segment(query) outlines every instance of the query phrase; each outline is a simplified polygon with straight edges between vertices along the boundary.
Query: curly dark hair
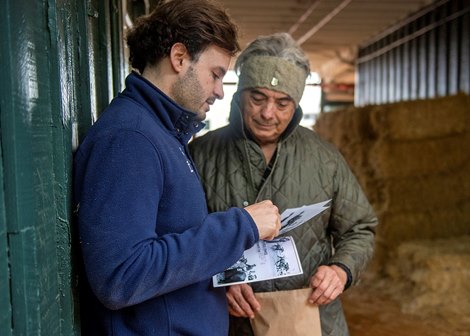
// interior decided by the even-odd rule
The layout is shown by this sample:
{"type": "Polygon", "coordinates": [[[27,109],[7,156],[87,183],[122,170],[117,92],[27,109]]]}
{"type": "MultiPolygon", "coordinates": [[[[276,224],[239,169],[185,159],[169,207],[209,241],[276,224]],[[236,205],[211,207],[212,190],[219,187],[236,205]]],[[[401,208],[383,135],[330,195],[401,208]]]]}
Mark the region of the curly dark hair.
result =
{"type": "Polygon", "coordinates": [[[152,65],[169,55],[171,48],[175,43],[179,42],[185,45],[192,60],[197,60],[199,55],[210,45],[215,45],[225,50],[233,57],[240,49],[238,42],[238,32],[237,27],[222,8],[214,3],[207,0],[173,0],[157,6],[149,15],[138,18],[134,27],[127,35],[127,42],[130,52],[129,60],[132,67],[138,70],[142,73],[147,65],[152,65]]]}

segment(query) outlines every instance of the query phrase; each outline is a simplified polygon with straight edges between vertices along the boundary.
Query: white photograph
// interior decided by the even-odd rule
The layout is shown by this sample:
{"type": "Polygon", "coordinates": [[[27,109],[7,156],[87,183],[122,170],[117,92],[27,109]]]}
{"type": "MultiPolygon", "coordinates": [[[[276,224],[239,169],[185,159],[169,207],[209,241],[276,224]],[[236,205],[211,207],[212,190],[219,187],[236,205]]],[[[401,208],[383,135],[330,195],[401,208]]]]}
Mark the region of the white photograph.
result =
{"type": "Polygon", "coordinates": [[[261,240],[251,248],[245,251],[241,258],[233,265],[225,271],[218,274],[213,277],[213,284],[215,287],[231,285],[271,279],[275,278],[298,275],[303,273],[295,244],[292,237],[282,237],[269,241],[261,240]]]}

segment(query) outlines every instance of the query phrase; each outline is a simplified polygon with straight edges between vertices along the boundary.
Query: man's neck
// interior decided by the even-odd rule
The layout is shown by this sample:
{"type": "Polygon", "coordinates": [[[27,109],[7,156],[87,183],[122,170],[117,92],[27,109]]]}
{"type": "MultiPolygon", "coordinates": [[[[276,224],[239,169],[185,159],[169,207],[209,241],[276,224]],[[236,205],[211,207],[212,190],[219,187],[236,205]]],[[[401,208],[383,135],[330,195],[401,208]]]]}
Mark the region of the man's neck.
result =
{"type": "Polygon", "coordinates": [[[269,143],[267,144],[261,145],[261,148],[265,158],[267,164],[271,161],[272,157],[273,156],[275,152],[277,147],[277,143],[269,143]]]}
{"type": "Polygon", "coordinates": [[[158,63],[158,64],[146,67],[141,75],[150,82],[157,87],[169,97],[173,99],[171,92],[171,88],[174,82],[175,78],[174,74],[169,71],[169,67],[164,66],[164,62],[169,62],[165,58],[158,63]]]}

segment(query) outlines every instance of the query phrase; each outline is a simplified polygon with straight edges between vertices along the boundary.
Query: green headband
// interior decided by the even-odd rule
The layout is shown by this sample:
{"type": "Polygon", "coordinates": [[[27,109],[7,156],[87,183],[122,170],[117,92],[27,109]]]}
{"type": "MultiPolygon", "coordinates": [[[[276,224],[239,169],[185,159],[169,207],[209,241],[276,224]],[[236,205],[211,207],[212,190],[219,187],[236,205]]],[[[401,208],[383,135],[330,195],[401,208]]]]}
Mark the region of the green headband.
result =
{"type": "Polygon", "coordinates": [[[261,87],[285,93],[291,97],[298,106],[303,93],[307,76],[301,68],[290,62],[278,57],[270,56],[255,56],[245,61],[241,67],[238,86],[238,91],[240,92],[245,89],[250,88],[261,87]]]}

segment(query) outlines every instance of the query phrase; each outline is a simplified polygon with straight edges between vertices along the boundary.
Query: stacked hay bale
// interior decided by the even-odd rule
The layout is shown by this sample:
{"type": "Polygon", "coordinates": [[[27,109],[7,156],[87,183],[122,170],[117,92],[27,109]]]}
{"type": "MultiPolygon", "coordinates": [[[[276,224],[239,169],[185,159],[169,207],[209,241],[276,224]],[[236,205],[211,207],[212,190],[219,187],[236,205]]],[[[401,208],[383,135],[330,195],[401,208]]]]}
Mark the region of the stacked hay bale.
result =
{"type": "Polygon", "coordinates": [[[392,278],[396,291],[400,284],[411,285],[401,297],[403,311],[425,313],[439,310],[443,314],[460,318],[462,314],[470,316],[470,306],[467,302],[470,295],[469,278],[470,246],[470,95],[459,95],[429,100],[404,102],[377,106],[368,106],[321,114],[314,127],[319,134],[336,145],[345,157],[363,187],[379,218],[376,251],[372,269],[392,278]]]}
{"type": "Polygon", "coordinates": [[[400,301],[403,312],[424,316],[440,316],[454,325],[467,325],[466,330],[470,332],[470,281],[470,236],[466,236],[441,239],[411,241],[400,244],[394,254],[395,258],[402,261],[387,263],[387,273],[390,277],[392,282],[400,284],[401,291],[390,287],[386,289],[400,301]]]}
{"type": "Polygon", "coordinates": [[[470,96],[461,94],[455,96],[350,109],[321,114],[315,125],[315,129],[320,135],[334,143],[341,151],[355,173],[379,216],[380,224],[377,237],[377,258],[383,262],[390,251],[400,243],[407,240],[452,237],[470,233],[470,96]]]}

